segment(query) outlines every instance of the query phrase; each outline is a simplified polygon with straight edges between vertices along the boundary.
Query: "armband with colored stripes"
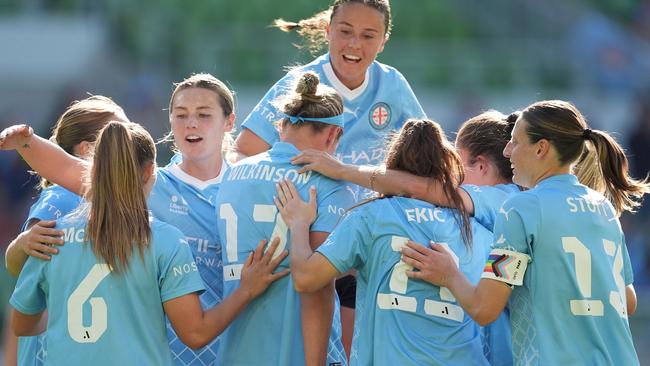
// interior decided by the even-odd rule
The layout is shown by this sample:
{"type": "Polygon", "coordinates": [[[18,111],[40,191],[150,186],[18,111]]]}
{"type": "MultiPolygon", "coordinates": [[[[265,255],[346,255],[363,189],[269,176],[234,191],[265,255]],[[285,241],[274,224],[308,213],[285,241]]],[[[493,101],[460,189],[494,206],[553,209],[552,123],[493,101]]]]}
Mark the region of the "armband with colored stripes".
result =
{"type": "Polygon", "coordinates": [[[512,285],[522,286],[524,275],[526,271],[528,263],[532,260],[529,255],[510,250],[500,249],[493,249],[490,254],[481,277],[500,281],[512,285]]]}

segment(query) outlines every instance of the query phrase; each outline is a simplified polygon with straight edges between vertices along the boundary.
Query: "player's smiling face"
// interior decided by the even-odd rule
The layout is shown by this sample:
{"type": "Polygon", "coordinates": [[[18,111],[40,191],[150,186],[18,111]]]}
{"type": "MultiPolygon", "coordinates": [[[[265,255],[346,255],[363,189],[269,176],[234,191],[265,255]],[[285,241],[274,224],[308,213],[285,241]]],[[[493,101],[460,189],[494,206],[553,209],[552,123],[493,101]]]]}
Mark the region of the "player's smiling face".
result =
{"type": "Polygon", "coordinates": [[[327,29],[327,35],[332,66],[336,75],[344,85],[350,89],[354,89],[363,83],[366,71],[376,57],[378,53],[382,51],[387,38],[384,25],[384,15],[372,7],[358,3],[347,3],[338,9],[327,29]]]}
{"type": "Polygon", "coordinates": [[[225,116],[216,93],[208,89],[197,87],[190,87],[177,92],[173,101],[170,116],[170,121],[175,142],[183,157],[183,161],[186,162],[209,159],[221,159],[222,141],[224,137],[224,133],[232,129],[235,115],[225,116]]]}
{"type": "Polygon", "coordinates": [[[513,171],[513,182],[521,186],[529,188],[534,187],[537,182],[535,178],[537,176],[536,171],[539,170],[539,161],[536,157],[537,143],[532,143],[529,138],[526,132],[528,123],[524,119],[519,118],[516,123],[513,130],[511,139],[506,146],[503,153],[505,157],[510,160],[513,171]]]}

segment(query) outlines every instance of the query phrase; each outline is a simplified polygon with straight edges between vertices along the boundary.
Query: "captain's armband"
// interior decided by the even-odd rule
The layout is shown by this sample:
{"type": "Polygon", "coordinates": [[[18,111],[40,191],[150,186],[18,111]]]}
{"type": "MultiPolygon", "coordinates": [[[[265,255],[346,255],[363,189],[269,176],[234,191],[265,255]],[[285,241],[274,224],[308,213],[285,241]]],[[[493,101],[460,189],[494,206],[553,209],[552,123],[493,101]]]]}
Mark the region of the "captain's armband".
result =
{"type": "Polygon", "coordinates": [[[528,264],[531,260],[529,255],[510,250],[500,249],[493,249],[490,254],[481,277],[500,281],[510,285],[522,286],[523,280],[528,264]]]}

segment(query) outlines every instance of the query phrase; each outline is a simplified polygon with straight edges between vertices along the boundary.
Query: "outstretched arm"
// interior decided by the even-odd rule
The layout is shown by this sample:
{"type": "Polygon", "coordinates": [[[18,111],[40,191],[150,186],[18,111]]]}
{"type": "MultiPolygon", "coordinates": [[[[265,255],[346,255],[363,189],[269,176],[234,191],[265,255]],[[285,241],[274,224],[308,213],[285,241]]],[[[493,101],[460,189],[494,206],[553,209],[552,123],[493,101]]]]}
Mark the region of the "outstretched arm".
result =
{"type": "Polygon", "coordinates": [[[220,304],[206,311],[202,310],[199,297],[196,293],[189,294],[172,299],[163,303],[163,307],[174,329],[181,340],[191,348],[196,349],[204,346],[224,331],[243,309],[254,299],[263,293],[272,282],[288,274],[288,269],[274,274],[273,272],[288,253],[285,251],[273,261],[272,257],[279,243],[279,239],[274,239],[268,250],[264,252],[266,241],[261,241],[255,251],[249,255],[242,269],[241,275],[240,286],[220,304]]]}
{"type": "MultiPolygon", "coordinates": [[[[386,195],[406,196],[426,201],[439,206],[454,207],[454,204],[445,195],[442,183],[433,179],[419,176],[403,171],[387,169],[380,166],[360,166],[342,163],[330,154],[320,151],[308,149],[303,151],[292,159],[292,164],[303,165],[299,173],[310,170],[316,171],[333,179],[348,181],[386,195]]],[[[467,211],[472,215],[474,211],[473,203],[468,193],[461,188],[457,188],[467,211]]]]}
{"type": "Polygon", "coordinates": [[[406,276],[413,278],[423,280],[437,286],[446,287],[450,290],[461,306],[478,324],[484,326],[496,320],[505,307],[512,291],[510,287],[505,283],[489,279],[481,279],[477,286],[472,285],[456,265],[451,255],[444,246],[431,242],[431,249],[409,241],[402,251],[404,262],[414,267],[418,271],[407,271],[406,276]]]}
{"type": "Polygon", "coordinates": [[[90,165],[90,163],[68,154],[61,148],[55,144],[34,134],[32,128],[26,125],[17,125],[6,128],[0,135],[0,150],[15,150],[20,154],[30,167],[43,177],[59,185],[76,194],[81,195],[84,193],[83,175],[90,165]]]}

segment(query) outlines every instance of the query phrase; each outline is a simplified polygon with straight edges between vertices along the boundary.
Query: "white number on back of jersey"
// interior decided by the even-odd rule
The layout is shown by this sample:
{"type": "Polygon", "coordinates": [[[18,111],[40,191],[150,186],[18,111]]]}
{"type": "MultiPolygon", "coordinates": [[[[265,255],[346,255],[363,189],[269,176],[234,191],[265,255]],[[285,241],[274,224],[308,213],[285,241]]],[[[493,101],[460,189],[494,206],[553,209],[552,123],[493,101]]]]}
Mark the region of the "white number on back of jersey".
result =
{"type": "Polygon", "coordinates": [[[90,297],[101,282],[111,272],[108,264],[95,264],[79,285],[73,292],[68,299],[67,305],[68,327],[68,332],[72,339],[79,343],[96,343],[107,329],[107,306],[103,297],[90,297]],[[91,321],[89,326],[83,326],[83,306],[86,301],[90,302],[91,310],[91,321]]]}
{"type": "MultiPolygon", "coordinates": [[[[225,203],[220,206],[219,212],[221,219],[225,220],[226,224],[226,251],[228,263],[236,263],[232,264],[224,265],[223,269],[224,273],[224,281],[239,280],[241,271],[243,265],[238,263],[238,218],[236,213],[231,204],[225,203]]],[[[279,238],[280,242],[272,258],[274,259],[283,252],[287,244],[288,228],[278,211],[275,205],[255,204],[253,207],[253,221],[263,223],[275,223],[271,236],[271,238],[279,238]]]]}
{"type": "MultiPolygon", "coordinates": [[[[592,268],[591,251],[577,237],[562,237],[562,243],[564,252],[574,254],[575,266],[575,274],[578,287],[583,299],[574,299],[570,300],[570,307],[572,314],[582,316],[604,316],[604,306],[603,301],[596,299],[591,299],[592,295],[592,268]]],[[[627,308],[624,278],[622,274],[623,266],[622,245],[617,245],[611,241],[603,239],[603,247],[607,256],[614,257],[612,269],[612,275],[616,283],[617,289],[609,293],[609,303],[621,317],[627,318],[627,308]]]]}
{"type": "MultiPolygon", "coordinates": [[[[384,293],[379,293],[377,299],[377,304],[380,309],[391,309],[412,312],[416,311],[418,302],[416,298],[411,296],[402,296],[407,293],[408,279],[405,272],[413,269],[413,267],[400,260],[393,268],[389,283],[389,287],[392,293],[388,294],[384,293]]],[[[440,289],[440,297],[442,301],[438,301],[429,299],[425,299],[424,306],[424,312],[429,315],[440,317],[460,322],[464,319],[464,312],[460,306],[453,304],[456,300],[448,289],[444,287],[440,289]]],[[[394,236],[391,239],[391,248],[398,253],[405,246],[409,239],[404,237],[394,236]]],[[[457,255],[452,251],[446,243],[441,243],[451,254],[457,266],[459,262],[457,255]]]]}

